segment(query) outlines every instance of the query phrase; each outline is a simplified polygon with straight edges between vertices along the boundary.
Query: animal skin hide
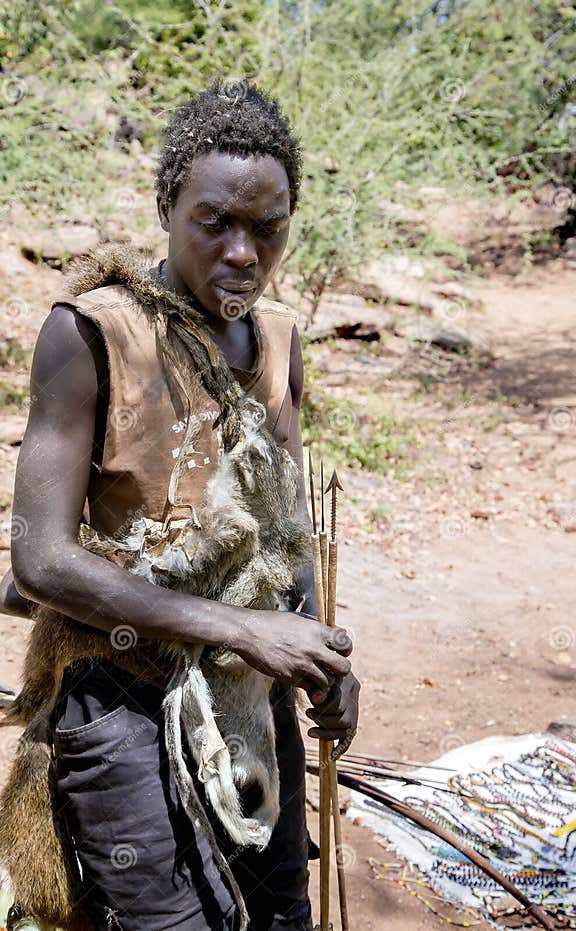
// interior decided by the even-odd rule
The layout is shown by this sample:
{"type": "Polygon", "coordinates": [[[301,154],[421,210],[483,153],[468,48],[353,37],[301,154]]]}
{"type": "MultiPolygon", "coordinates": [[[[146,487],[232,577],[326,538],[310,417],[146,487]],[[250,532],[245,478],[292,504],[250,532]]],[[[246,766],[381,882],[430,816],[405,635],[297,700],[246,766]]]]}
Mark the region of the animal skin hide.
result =
{"type": "MultiPolygon", "coordinates": [[[[245,927],[248,918],[230,869],[220,852],[184,761],[181,742],[181,723],[211,806],[233,840],[240,845],[252,844],[265,848],[279,813],[279,784],[269,692],[272,682],[225,647],[211,650],[200,644],[137,642],[125,649],[111,635],[40,607],[25,662],[24,686],[2,724],[27,724],[10,777],[0,799],[0,860],[10,875],[16,900],[24,912],[69,931],[89,931],[90,925],[78,909],[76,865],[71,862],[64,825],[58,823],[49,792],[51,747],[48,727],[61,686],[64,668],[82,656],[102,656],[149,681],[168,683],[164,703],[167,747],[182,801],[189,816],[199,822],[211,841],[215,857],[233,885],[245,927]],[[241,790],[258,787],[260,800],[254,812],[242,812],[241,790]]],[[[125,569],[159,585],[246,608],[289,610],[287,595],[307,553],[310,531],[295,516],[297,466],[262,426],[266,410],[252,398],[245,397],[240,406],[240,439],[228,452],[220,445],[220,461],[207,486],[204,503],[189,520],[178,520],[166,525],[138,517],[123,537],[107,537],[82,524],[78,541],[90,551],[107,559],[122,558],[125,569]]],[[[187,436],[193,443],[194,423],[187,436]]]]}

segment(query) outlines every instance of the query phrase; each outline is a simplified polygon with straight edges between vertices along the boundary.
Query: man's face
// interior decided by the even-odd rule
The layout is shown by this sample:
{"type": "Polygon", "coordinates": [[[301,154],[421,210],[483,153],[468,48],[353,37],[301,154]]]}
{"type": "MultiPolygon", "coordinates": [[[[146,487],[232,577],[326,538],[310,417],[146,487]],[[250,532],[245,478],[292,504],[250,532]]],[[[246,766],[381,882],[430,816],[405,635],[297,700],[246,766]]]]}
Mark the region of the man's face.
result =
{"type": "Polygon", "coordinates": [[[181,186],[175,205],[168,205],[158,199],[158,210],[163,229],[169,232],[168,277],[171,285],[182,295],[192,292],[210,315],[226,320],[241,317],[259,298],[276,270],[287,243],[290,220],[289,183],[284,165],[272,156],[241,156],[215,151],[194,158],[188,180],[181,186]]]}

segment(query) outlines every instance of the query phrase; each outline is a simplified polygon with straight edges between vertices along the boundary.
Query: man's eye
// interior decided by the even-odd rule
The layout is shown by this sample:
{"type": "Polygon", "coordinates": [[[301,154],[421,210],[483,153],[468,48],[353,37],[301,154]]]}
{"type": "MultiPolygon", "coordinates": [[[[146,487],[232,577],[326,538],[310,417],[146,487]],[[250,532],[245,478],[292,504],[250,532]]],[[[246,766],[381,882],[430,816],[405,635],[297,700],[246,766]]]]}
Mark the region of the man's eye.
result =
{"type": "Polygon", "coordinates": [[[221,221],[216,220],[214,221],[208,221],[200,224],[207,230],[212,231],[221,231],[225,228],[225,224],[221,221]]]}
{"type": "Polygon", "coordinates": [[[280,228],[268,226],[260,226],[255,229],[257,236],[264,238],[269,238],[276,234],[280,232],[280,228]]]}

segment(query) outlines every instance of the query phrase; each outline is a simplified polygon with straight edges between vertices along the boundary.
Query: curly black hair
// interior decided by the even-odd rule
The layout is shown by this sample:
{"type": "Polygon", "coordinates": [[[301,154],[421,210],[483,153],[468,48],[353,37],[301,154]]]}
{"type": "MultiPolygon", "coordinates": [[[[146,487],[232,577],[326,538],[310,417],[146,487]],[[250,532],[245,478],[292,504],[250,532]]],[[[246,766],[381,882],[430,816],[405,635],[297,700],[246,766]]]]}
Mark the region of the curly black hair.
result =
{"type": "Polygon", "coordinates": [[[288,177],[290,197],[290,212],[293,213],[297,205],[302,173],[302,151],[300,141],[293,133],[287,120],[281,112],[277,101],[250,82],[230,83],[218,79],[207,89],[193,96],[185,105],[178,107],[173,117],[162,133],[164,143],[155,177],[155,186],[159,196],[170,204],[175,203],[180,187],[187,177],[193,160],[196,156],[213,150],[241,155],[271,155],[284,165],[288,177]]]}

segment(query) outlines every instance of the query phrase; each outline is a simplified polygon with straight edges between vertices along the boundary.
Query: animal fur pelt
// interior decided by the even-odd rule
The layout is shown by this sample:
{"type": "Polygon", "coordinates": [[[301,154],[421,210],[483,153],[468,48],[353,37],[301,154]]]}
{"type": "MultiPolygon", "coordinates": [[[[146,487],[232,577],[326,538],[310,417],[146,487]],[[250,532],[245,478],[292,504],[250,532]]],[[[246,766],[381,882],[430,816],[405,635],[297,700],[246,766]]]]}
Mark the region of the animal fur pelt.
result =
{"type": "Polygon", "coordinates": [[[74,296],[108,285],[123,285],[136,296],[142,309],[156,325],[158,338],[167,362],[177,366],[176,375],[183,361],[174,357],[174,340],[182,342],[189,352],[194,366],[182,372],[184,392],[188,395],[194,392],[193,380],[199,377],[206,391],[220,406],[221,412],[216,425],[221,427],[224,446],[228,450],[238,441],[239,433],[238,406],[244,395],[223,354],[211,337],[213,331],[206,315],[196,304],[193,296],[188,300],[167,288],[151,267],[152,254],[148,252],[140,253],[126,245],[108,242],[76,260],[70,265],[65,277],[67,289],[74,296]]]}
{"type": "MultiPolygon", "coordinates": [[[[81,657],[100,656],[165,689],[166,741],[179,792],[188,815],[204,828],[221,869],[228,877],[240,907],[242,929],[247,926],[247,913],[229,865],[220,852],[184,760],[180,725],[186,735],[207,799],[232,839],[239,844],[266,845],[279,813],[279,785],[269,693],[272,682],[227,649],[154,641],[119,642],[113,636],[40,606],[24,664],[24,686],[2,723],[27,725],[6,787],[0,797],[0,861],[8,871],[17,902],[23,912],[69,931],[91,931],[78,902],[77,863],[71,852],[64,825],[59,822],[50,791],[53,774],[49,728],[65,667],[81,657]],[[256,789],[257,803],[254,811],[242,811],[241,794],[246,788],[256,789]],[[25,846],[34,835],[36,860],[25,855],[25,846]]],[[[79,542],[92,553],[123,563],[125,568],[155,584],[250,609],[289,609],[287,595],[309,549],[309,530],[295,516],[297,467],[287,452],[279,448],[264,426],[265,408],[231,384],[220,357],[216,360],[211,387],[222,387],[228,409],[218,423],[220,455],[218,465],[207,486],[204,501],[189,520],[135,520],[126,535],[109,537],[84,524],[79,527],[79,542]]],[[[194,377],[180,373],[191,409],[183,448],[192,448],[201,424],[194,414],[194,377]]],[[[90,279],[91,287],[103,284],[90,279]]],[[[172,473],[176,486],[179,471],[172,473]]]]}

